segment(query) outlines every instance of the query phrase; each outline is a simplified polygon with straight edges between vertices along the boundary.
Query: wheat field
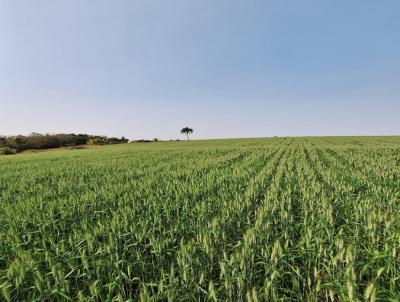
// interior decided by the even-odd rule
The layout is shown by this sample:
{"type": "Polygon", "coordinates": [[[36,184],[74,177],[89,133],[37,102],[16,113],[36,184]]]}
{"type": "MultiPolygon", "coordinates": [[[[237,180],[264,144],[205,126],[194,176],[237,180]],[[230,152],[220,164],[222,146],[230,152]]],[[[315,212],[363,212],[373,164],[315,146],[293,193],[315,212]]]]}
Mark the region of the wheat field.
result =
{"type": "Polygon", "coordinates": [[[320,301],[400,301],[400,137],[305,137],[295,138],[241,139],[118,145],[84,150],[53,151],[0,157],[0,300],[9,301],[320,301]]]}

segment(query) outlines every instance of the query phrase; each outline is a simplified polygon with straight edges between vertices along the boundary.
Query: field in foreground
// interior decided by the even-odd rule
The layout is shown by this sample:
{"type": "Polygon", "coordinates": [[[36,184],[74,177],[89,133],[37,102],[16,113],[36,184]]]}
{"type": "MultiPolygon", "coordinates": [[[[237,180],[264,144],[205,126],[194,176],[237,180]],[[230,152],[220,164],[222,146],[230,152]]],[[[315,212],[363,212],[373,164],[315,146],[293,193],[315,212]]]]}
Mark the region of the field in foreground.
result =
{"type": "Polygon", "coordinates": [[[0,300],[21,301],[27,300],[46,301],[60,300],[105,301],[147,300],[162,301],[375,301],[400,301],[400,137],[347,138],[287,138],[181,142],[121,145],[95,149],[20,155],[0,158],[0,300]]]}

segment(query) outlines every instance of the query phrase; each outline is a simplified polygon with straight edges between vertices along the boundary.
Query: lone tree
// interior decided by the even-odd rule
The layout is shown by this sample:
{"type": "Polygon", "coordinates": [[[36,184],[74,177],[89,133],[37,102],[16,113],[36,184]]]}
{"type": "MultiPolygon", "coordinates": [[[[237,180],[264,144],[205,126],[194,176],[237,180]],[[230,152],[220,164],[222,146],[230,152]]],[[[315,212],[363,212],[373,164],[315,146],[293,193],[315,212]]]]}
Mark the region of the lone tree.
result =
{"type": "Polygon", "coordinates": [[[189,128],[190,127],[186,127],[181,129],[181,134],[185,134],[187,136],[187,140],[189,140],[189,134],[193,133],[193,129],[189,128]]]}

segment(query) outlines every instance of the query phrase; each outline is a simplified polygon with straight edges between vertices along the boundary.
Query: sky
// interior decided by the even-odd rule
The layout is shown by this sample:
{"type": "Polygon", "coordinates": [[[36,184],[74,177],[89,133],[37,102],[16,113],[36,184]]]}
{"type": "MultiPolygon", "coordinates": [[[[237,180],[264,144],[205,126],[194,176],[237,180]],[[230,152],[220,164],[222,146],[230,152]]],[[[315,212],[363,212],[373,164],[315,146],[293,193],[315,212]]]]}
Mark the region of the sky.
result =
{"type": "Polygon", "coordinates": [[[0,135],[39,133],[85,133],[134,138],[181,139],[180,128],[187,126],[194,128],[193,139],[213,138],[327,135],[400,135],[400,0],[266,0],[262,1],[250,0],[114,0],[0,0],[0,135]]]}

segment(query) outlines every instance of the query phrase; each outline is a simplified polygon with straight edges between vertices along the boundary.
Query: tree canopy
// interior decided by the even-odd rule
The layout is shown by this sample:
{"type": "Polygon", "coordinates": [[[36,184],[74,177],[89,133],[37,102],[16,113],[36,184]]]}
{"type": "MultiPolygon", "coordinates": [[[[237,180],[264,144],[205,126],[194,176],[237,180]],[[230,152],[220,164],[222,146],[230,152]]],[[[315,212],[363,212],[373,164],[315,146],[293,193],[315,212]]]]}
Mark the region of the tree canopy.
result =
{"type": "Polygon", "coordinates": [[[192,134],[193,133],[193,129],[188,127],[185,127],[181,129],[181,134],[185,134],[187,136],[187,140],[189,140],[189,134],[192,134]]]}

